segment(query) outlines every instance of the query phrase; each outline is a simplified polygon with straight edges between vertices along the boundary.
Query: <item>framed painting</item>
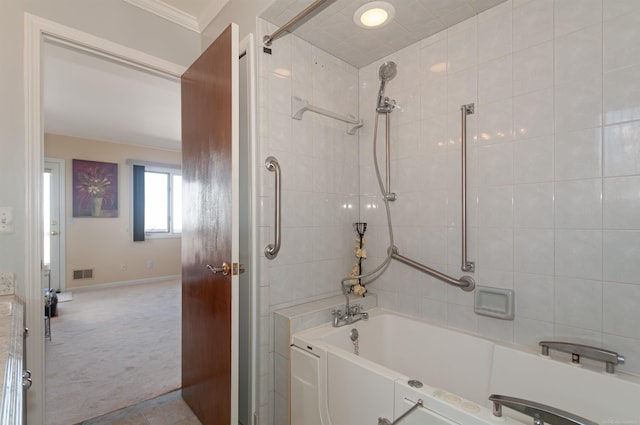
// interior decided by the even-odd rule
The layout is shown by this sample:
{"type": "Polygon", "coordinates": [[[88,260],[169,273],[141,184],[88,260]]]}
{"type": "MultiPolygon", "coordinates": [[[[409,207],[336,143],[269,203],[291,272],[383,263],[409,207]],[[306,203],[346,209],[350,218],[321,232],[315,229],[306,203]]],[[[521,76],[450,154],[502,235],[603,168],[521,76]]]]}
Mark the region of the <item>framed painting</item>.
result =
{"type": "Polygon", "coordinates": [[[72,167],[73,217],[118,217],[118,163],[112,163],[93,161],[72,159],[72,167]]]}

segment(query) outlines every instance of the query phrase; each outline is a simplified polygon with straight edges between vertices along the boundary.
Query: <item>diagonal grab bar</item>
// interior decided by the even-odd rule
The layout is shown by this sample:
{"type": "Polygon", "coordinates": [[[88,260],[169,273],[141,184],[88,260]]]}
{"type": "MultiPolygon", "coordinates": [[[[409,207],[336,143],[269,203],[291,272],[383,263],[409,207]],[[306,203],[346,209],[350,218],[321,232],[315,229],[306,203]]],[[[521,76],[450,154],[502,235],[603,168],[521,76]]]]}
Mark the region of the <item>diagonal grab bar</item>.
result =
{"type": "Polygon", "coordinates": [[[281,170],[278,162],[276,158],[270,155],[265,162],[266,169],[275,173],[275,198],[274,202],[275,206],[275,227],[274,231],[275,235],[275,239],[273,244],[268,244],[265,249],[265,256],[269,259],[274,259],[277,255],[280,249],[281,243],[281,170]]]}
{"type": "Polygon", "coordinates": [[[534,425],[542,425],[546,422],[556,425],[599,425],[595,422],[568,412],[549,406],[528,400],[501,395],[493,394],[488,399],[493,402],[493,415],[497,417],[502,417],[502,406],[505,406],[524,414],[534,418],[534,425]]]}
{"type": "Polygon", "coordinates": [[[399,423],[401,421],[407,416],[419,407],[423,407],[423,401],[422,399],[418,399],[416,403],[408,410],[395,420],[392,422],[385,418],[380,417],[378,420],[378,425],[395,425],[399,423]]]}

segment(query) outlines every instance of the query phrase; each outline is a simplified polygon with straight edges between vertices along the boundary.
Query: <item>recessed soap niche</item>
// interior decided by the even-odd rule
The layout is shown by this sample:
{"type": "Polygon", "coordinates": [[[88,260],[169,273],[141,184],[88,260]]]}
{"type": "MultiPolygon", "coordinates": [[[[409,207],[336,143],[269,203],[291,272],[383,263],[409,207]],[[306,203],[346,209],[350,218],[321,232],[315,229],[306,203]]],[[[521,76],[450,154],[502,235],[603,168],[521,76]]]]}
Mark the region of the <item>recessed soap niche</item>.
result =
{"type": "Polygon", "coordinates": [[[515,312],[515,308],[514,303],[515,299],[513,290],[480,286],[476,286],[474,304],[474,311],[476,314],[504,320],[514,320],[515,312]]]}

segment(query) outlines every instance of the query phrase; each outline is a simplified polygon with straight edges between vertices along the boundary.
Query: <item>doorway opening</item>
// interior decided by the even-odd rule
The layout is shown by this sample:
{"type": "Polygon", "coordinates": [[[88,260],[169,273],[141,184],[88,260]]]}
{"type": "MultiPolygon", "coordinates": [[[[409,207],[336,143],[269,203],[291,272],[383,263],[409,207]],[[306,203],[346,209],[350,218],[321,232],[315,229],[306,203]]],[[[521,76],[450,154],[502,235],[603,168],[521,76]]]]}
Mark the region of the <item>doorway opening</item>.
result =
{"type": "MultiPolygon", "coordinates": [[[[42,318],[42,267],[44,238],[42,221],[43,213],[43,184],[42,180],[44,151],[44,132],[42,110],[43,102],[41,89],[42,83],[42,54],[44,42],[50,40],[71,46],[122,63],[173,78],[179,78],[184,71],[183,67],[50,21],[26,13],[25,26],[25,80],[26,130],[26,190],[27,196],[25,250],[25,295],[27,307],[26,321],[33,337],[26,340],[27,361],[33,374],[36,378],[27,396],[27,413],[30,423],[45,423],[45,386],[42,378],[45,374],[45,351],[44,338],[34,336],[44,334],[44,324],[42,318]]],[[[250,337],[253,343],[249,363],[256,366],[257,334],[253,326],[253,331],[250,337]]],[[[252,324],[255,324],[257,297],[251,300],[252,324]]],[[[250,141],[253,154],[251,169],[257,169],[255,157],[255,137],[250,141]]],[[[256,276],[251,277],[251,293],[256,294],[256,276]]],[[[252,379],[251,395],[256,393],[257,381],[252,379]]],[[[254,255],[249,263],[255,265],[256,259],[254,255]]],[[[252,225],[255,230],[255,215],[252,216],[252,225]]],[[[256,400],[253,396],[251,405],[255,406],[256,400]]],[[[254,212],[256,203],[253,199],[252,210],[254,212]]],[[[251,375],[255,377],[255,367],[251,375]]],[[[255,188],[255,175],[252,183],[255,188]]],[[[255,91],[251,98],[255,100],[255,91]]],[[[258,245],[252,244],[252,250],[258,245]]]]}

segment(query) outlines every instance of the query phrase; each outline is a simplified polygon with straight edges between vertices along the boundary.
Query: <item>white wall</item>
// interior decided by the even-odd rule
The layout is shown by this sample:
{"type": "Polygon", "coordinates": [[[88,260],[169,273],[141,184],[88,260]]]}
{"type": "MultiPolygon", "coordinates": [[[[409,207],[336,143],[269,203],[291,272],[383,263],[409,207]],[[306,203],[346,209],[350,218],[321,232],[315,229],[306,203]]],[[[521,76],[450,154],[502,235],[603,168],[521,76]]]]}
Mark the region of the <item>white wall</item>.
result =
{"type": "MultiPolygon", "coordinates": [[[[570,338],[616,350],[628,359],[619,369],[640,373],[640,248],[640,76],[640,49],[636,40],[640,34],[640,3],[609,0],[512,0],[385,58],[398,62],[398,76],[387,85],[387,94],[404,107],[393,113],[392,184],[400,199],[391,206],[397,245],[405,255],[460,277],[459,159],[460,151],[460,104],[476,103],[476,114],[469,119],[469,171],[470,260],[477,262],[474,277],[479,284],[516,290],[516,320],[507,322],[473,314],[473,294],[448,286],[396,262],[376,284],[380,305],[404,313],[431,319],[489,337],[535,346],[543,338],[570,338]]],[[[369,253],[381,258],[386,250],[386,221],[381,208],[374,211],[366,205],[382,206],[371,166],[372,122],[380,61],[360,69],[360,110],[366,124],[360,133],[361,219],[372,224],[369,253]]]]}
{"type": "Polygon", "coordinates": [[[23,38],[24,12],[31,13],[185,66],[190,65],[200,52],[200,36],[195,33],[120,1],[98,2],[88,2],[80,0],[68,0],[52,2],[47,0],[2,0],[0,18],[0,39],[4,40],[0,54],[0,73],[3,77],[0,82],[0,142],[3,151],[0,157],[0,206],[13,206],[15,216],[14,233],[0,236],[0,272],[16,272],[19,293],[24,293],[23,271],[25,267],[25,222],[25,157],[24,133],[23,38]]]}
{"type": "Polygon", "coordinates": [[[65,187],[66,199],[65,207],[66,211],[66,276],[60,277],[66,280],[66,289],[105,284],[130,282],[179,276],[181,272],[181,238],[148,238],[142,242],[133,242],[132,229],[132,166],[125,163],[129,159],[142,159],[159,163],[180,165],[182,160],[181,152],[165,150],[51,134],[45,134],[45,156],[64,160],[66,165],[65,187]],[[109,162],[118,164],[118,216],[109,218],[77,217],[73,218],[73,159],[109,162]],[[73,280],[73,270],[94,269],[93,279],[73,280]]]}

